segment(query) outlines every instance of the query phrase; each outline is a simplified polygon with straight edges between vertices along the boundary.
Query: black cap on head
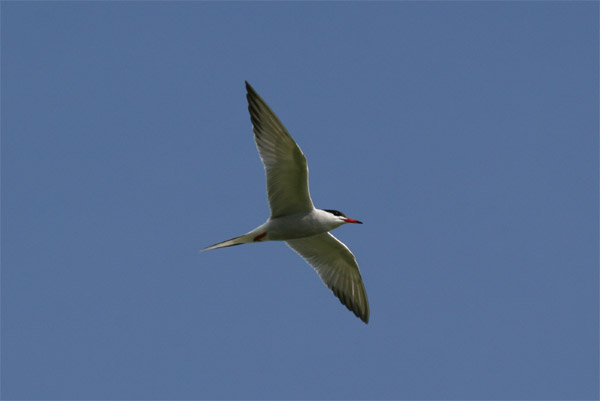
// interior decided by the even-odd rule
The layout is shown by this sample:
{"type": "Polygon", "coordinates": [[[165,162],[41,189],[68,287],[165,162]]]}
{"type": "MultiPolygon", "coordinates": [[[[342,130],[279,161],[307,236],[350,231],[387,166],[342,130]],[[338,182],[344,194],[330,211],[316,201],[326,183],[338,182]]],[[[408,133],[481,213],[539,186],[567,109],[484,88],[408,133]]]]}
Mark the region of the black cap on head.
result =
{"type": "Polygon", "coordinates": [[[336,216],[338,216],[347,217],[343,213],[337,210],[324,209],[324,211],[328,212],[336,216]]]}

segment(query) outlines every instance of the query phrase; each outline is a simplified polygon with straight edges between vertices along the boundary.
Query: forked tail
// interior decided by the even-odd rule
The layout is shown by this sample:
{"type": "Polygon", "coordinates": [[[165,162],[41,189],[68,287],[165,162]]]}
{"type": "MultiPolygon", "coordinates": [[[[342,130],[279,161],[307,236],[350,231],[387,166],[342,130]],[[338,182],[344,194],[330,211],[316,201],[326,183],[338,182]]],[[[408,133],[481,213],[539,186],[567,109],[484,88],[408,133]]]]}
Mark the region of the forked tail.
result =
{"type": "Polygon", "coordinates": [[[253,236],[249,234],[246,234],[224,241],[218,243],[207,247],[201,250],[201,252],[226,247],[238,245],[246,243],[253,242],[253,236]]]}

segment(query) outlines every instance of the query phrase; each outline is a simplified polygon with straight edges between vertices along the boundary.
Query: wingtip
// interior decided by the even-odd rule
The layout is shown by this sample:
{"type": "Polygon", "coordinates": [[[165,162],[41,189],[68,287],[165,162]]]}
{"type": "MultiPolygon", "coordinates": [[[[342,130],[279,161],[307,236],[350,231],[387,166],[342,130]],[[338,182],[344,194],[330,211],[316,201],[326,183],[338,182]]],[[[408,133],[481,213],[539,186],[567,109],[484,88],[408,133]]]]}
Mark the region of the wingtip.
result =
{"type": "MultiPolygon", "coordinates": [[[[369,311],[368,301],[364,308],[362,307],[351,298],[348,298],[343,292],[338,290],[338,288],[334,287],[329,287],[340,302],[343,305],[350,311],[358,318],[366,324],[368,324],[370,315],[370,309],[369,311]]],[[[366,299],[366,292],[364,295],[366,299]]]]}
{"type": "Polygon", "coordinates": [[[359,310],[355,309],[351,309],[349,308],[356,316],[357,317],[366,324],[368,324],[369,320],[369,311],[362,311],[362,314],[359,310]]]}
{"type": "Polygon", "coordinates": [[[257,101],[256,99],[258,99],[262,100],[255,90],[254,89],[248,82],[249,81],[245,81],[245,85],[246,87],[247,93],[246,97],[249,105],[249,111],[251,106],[251,105],[257,101]]]}
{"type": "Polygon", "coordinates": [[[345,304],[346,307],[355,314],[355,316],[359,318],[360,320],[366,324],[368,324],[370,315],[369,310],[367,304],[367,310],[361,310],[361,309],[358,305],[350,304],[351,305],[345,304]]]}

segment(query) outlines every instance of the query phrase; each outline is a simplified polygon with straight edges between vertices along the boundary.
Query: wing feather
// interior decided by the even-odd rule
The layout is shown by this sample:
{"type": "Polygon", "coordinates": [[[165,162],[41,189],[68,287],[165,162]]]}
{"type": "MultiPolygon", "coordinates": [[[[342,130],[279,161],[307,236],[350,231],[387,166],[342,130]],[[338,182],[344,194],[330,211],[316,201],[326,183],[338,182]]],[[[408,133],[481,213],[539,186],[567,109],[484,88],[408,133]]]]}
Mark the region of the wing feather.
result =
{"type": "Polygon", "coordinates": [[[250,85],[246,82],[248,106],[253,127],[254,135],[258,151],[265,168],[267,185],[267,192],[272,218],[298,213],[307,212],[314,208],[309,192],[308,181],[308,168],[304,154],[289,134],[277,117],[269,107],[250,85]]]}
{"type": "Polygon", "coordinates": [[[369,307],[367,295],[355,257],[347,247],[330,233],[325,233],[314,236],[286,241],[286,244],[302,257],[308,263],[315,269],[327,287],[331,289],[336,297],[350,310],[367,324],[369,319],[369,307]]]}

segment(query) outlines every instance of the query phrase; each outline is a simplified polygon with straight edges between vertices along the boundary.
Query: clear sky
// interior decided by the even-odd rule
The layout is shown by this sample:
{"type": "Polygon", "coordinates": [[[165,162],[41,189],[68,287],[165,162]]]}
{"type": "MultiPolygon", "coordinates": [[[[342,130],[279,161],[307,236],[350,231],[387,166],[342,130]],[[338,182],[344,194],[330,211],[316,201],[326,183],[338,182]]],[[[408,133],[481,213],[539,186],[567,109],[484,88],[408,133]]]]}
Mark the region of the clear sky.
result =
{"type": "Polygon", "coordinates": [[[9,399],[597,399],[599,370],[598,173],[598,2],[257,2],[1,2],[1,154],[2,158],[1,397],[9,399]],[[279,116],[308,158],[312,196],[317,207],[340,210],[366,224],[343,226],[334,232],[356,255],[370,300],[371,320],[367,326],[342,306],[309,266],[282,243],[251,244],[199,254],[200,248],[249,231],[268,217],[263,168],[254,145],[243,81],[248,80],[279,116]]]}

